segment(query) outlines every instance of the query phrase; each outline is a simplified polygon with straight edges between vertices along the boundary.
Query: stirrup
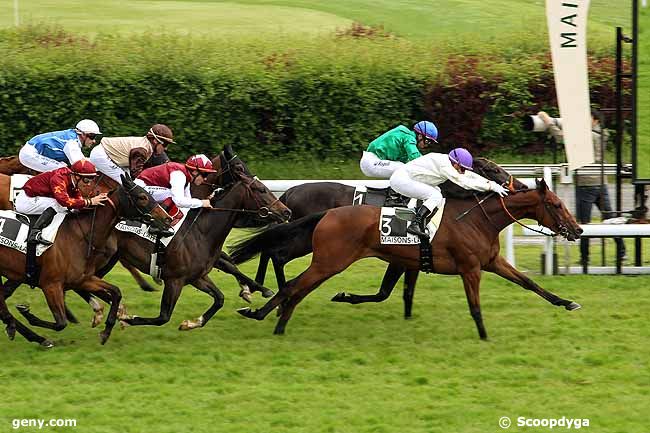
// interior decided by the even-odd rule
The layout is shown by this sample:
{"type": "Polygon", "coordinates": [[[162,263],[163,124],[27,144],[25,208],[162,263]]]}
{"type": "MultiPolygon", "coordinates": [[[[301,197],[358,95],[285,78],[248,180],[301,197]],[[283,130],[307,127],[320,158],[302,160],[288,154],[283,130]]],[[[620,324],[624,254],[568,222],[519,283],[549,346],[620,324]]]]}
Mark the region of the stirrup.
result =
{"type": "Polygon", "coordinates": [[[38,231],[33,237],[33,238],[29,240],[35,243],[43,245],[44,246],[50,246],[54,243],[48,240],[47,240],[42,237],[42,232],[38,231]]]}
{"type": "Polygon", "coordinates": [[[428,235],[426,232],[426,228],[423,229],[419,223],[418,223],[413,222],[415,223],[413,223],[407,227],[407,233],[408,233],[421,237],[428,237],[428,235]]]}

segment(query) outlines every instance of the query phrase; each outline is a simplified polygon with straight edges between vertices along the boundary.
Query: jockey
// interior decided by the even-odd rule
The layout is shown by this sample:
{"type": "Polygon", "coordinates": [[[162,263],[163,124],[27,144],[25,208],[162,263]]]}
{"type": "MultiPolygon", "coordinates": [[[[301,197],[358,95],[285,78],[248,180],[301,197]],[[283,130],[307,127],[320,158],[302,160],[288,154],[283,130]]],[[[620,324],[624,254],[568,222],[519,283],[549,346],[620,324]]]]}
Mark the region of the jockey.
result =
{"type": "Polygon", "coordinates": [[[19,153],[19,159],[22,165],[38,172],[45,172],[70,165],[84,158],[81,147],[90,147],[101,139],[101,133],[97,124],[91,119],[82,119],[74,128],[41,134],[33,137],[22,147],[19,153]]]}
{"type": "Polygon", "coordinates": [[[202,154],[198,154],[190,157],[184,165],[176,162],[169,162],[158,166],[145,169],[135,181],[151,194],[156,201],[162,204],[173,219],[172,226],[176,224],[184,215],[178,208],[187,208],[212,207],[209,199],[199,199],[191,197],[190,188],[191,184],[202,185],[208,175],[216,172],[209,158],[202,154]]]}
{"type": "Polygon", "coordinates": [[[131,178],[137,178],[144,168],[145,163],[154,155],[159,155],[165,152],[169,144],[174,144],[172,130],[164,124],[154,124],[144,137],[104,137],[99,144],[90,152],[90,159],[96,166],[99,171],[121,184],[121,175],[130,172],[131,178]]]}
{"type": "Polygon", "coordinates": [[[410,161],[422,156],[419,149],[424,149],[433,142],[437,142],[438,132],[437,128],[432,122],[420,121],[414,125],[413,131],[402,125],[396,127],[386,132],[371,142],[366,151],[364,151],[360,163],[361,170],[365,176],[388,179],[393,174],[395,170],[410,161]]]}
{"type": "Polygon", "coordinates": [[[487,179],[475,173],[465,173],[466,169],[472,171],[473,161],[472,155],[465,148],[455,148],[448,154],[430,153],[412,161],[395,171],[390,180],[391,187],[397,192],[409,197],[424,200],[423,205],[418,209],[413,223],[407,228],[407,232],[420,236],[425,236],[425,226],[427,218],[435,214],[443,198],[439,185],[448,180],[468,190],[487,191],[492,191],[503,197],[509,193],[507,189],[495,182],[487,179]]]}
{"type": "Polygon", "coordinates": [[[55,214],[65,212],[69,209],[79,209],[100,205],[108,199],[106,192],[90,198],[84,198],[91,195],[93,191],[93,181],[97,174],[95,167],[90,161],[82,159],[73,163],[71,167],[63,167],[34,176],[26,182],[21,193],[16,197],[15,206],[17,212],[27,214],[41,214],[30,230],[27,240],[26,263],[26,281],[33,287],[37,285],[36,250],[37,244],[50,245],[52,243],[40,237],[42,230],[50,224],[55,214]]]}

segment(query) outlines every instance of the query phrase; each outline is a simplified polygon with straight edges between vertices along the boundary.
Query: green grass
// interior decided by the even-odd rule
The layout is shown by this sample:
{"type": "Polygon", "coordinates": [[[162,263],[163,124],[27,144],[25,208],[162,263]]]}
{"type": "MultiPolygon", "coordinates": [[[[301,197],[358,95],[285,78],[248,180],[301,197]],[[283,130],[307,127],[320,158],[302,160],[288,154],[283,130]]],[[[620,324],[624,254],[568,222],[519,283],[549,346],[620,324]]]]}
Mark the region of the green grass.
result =
{"type": "MultiPolygon", "coordinates": [[[[116,329],[106,347],[98,344],[97,330],[89,328],[90,310],[74,296],[69,296],[70,305],[82,321],[58,334],[42,331],[55,339],[59,346],[47,352],[18,338],[13,343],[1,338],[3,392],[0,397],[0,431],[9,431],[13,418],[76,418],[77,428],[54,431],[129,432],[473,432],[499,431],[497,423],[501,416],[590,418],[591,432],[643,432],[650,384],[646,315],[650,306],[649,277],[606,278],[590,276],[554,277],[532,276],[541,286],[584,305],[581,310],[569,313],[491,274],[484,274],[481,293],[483,314],[490,341],[480,342],[467,307],[460,278],[435,275],[421,276],[416,293],[413,320],[403,321],[400,289],[385,303],[354,306],[330,303],[329,298],[340,290],[373,294],[386,266],[373,258],[358,263],[314,292],[297,309],[284,337],[273,336],[274,315],[259,323],[242,318],[233,311],[242,305],[234,279],[219,273],[212,276],[227,296],[225,306],[204,329],[183,333],[175,329],[183,319],[196,317],[209,307],[208,296],[186,287],[170,323],[165,326],[116,329]]],[[[117,268],[108,278],[122,288],[131,314],[156,315],[161,294],[139,292],[123,270],[117,268]]],[[[30,302],[35,312],[48,317],[41,293],[22,287],[9,303],[30,302]]],[[[518,261],[520,268],[537,270],[539,247],[519,248],[518,261]]],[[[306,268],[307,258],[290,264],[288,276],[306,268]]],[[[242,269],[252,275],[255,265],[247,263],[242,269]]],[[[548,431],[530,428],[524,431],[548,431]]]]}
{"type": "Polygon", "coordinates": [[[646,9],[640,8],[639,21],[638,64],[637,115],[637,178],[648,180],[650,177],[650,12],[646,9]]]}
{"type": "MultiPolygon", "coordinates": [[[[83,0],[48,1],[44,0],[24,1],[19,1],[20,23],[38,25],[44,23],[61,25],[69,31],[90,34],[122,34],[152,32],[210,35],[237,39],[281,34],[302,37],[306,34],[321,34],[348,27],[352,21],[374,26],[381,26],[395,35],[413,40],[456,45],[462,40],[475,45],[478,41],[500,45],[501,50],[507,51],[510,44],[529,44],[548,46],[544,1],[512,0],[494,0],[479,2],[464,0],[446,0],[433,2],[424,0],[394,0],[388,1],[354,0],[332,0],[327,2],[316,0],[188,1],[146,0],[129,1],[83,0]]],[[[607,1],[595,0],[591,2],[589,18],[589,38],[596,46],[611,45],[613,39],[613,26],[630,24],[630,2],[626,0],[607,1]]],[[[14,26],[13,1],[0,2],[0,27],[14,26]]]]}

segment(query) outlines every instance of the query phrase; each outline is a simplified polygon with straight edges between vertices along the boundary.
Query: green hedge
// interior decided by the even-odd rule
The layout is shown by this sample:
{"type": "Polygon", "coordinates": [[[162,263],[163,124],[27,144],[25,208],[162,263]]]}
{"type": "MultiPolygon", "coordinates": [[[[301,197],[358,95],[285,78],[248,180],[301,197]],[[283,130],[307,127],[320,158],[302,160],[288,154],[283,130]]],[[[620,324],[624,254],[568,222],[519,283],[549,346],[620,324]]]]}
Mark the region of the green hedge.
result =
{"type": "MultiPolygon", "coordinates": [[[[92,41],[72,37],[57,30],[29,29],[0,35],[0,128],[0,155],[12,155],[29,138],[38,133],[69,127],[82,117],[96,119],[106,136],[142,135],[152,123],[166,123],[174,129],[179,145],[170,152],[178,160],[194,152],[212,153],[226,144],[233,144],[248,160],[309,154],[319,158],[356,157],[369,141],[389,128],[427,118],[439,124],[441,148],[465,146],[479,152],[489,150],[516,152],[521,148],[539,145],[544,137],[522,131],[519,118],[542,108],[552,111],[556,104],[551,64],[548,55],[531,56],[523,52],[507,59],[471,54],[467,55],[410,45],[400,40],[352,40],[309,41],[299,47],[246,41],[235,47],[207,40],[201,41],[170,38],[102,38],[92,41]]],[[[613,62],[603,57],[591,59],[590,68],[594,104],[613,105],[613,62]]]]}

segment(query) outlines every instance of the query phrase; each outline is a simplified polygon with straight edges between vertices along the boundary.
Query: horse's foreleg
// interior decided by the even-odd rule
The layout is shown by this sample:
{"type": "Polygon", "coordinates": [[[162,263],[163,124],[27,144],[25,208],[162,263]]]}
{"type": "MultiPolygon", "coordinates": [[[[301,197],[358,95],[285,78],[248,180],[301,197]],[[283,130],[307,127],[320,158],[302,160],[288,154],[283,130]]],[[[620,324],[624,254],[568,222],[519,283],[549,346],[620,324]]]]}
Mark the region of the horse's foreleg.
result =
{"type": "Polygon", "coordinates": [[[12,340],[14,339],[16,330],[16,322],[14,318],[9,311],[5,301],[3,290],[0,290],[0,319],[6,326],[5,330],[9,339],[12,340]]]}
{"type": "Polygon", "coordinates": [[[524,288],[524,289],[532,291],[555,306],[562,306],[569,310],[575,310],[581,308],[580,304],[572,301],[561,298],[554,294],[543,289],[529,278],[508,263],[506,259],[498,255],[497,257],[485,270],[492,272],[524,288]]]}
{"type": "Polygon", "coordinates": [[[274,295],[273,291],[259,284],[255,281],[243,274],[232,261],[228,255],[222,252],[215,264],[215,267],[220,270],[234,276],[237,280],[241,288],[239,296],[250,303],[251,301],[250,294],[259,290],[266,299],[274,295]]]}
{"type": "Polygon", "coordinates": [[[214,302],[206,312],[194,321],[190,320],[184,320],[179,327],[179,330],[189,330],[205,326],[218,310],[221,309],[224,303],[224,298],[223,294],[211,280],[206,276],[192,283],[193,286],[205,293],[211,296],[214,300],[214,302]]]}
{"type": "Polygon", "coordinates": [[[404,277],[404,289],[403,293],[404,309],[404,316],[406,320],[412,317],[412,308],[415,288],[417,280],[419,275],[419,271],[413,270],[406,270],[404,277]]]}
{"type": "Polygon", "coordinates": [[[154,318],[146,318],[135,316],[127,318],[121,320],[128,325],[138,326],[143,325],[148,325],[161,326],[169,321],[185,282],[179,279],[174,279],[172,280],[165,280],[159,316],[154,318]]]}
{"type": "Polygon", "coordinates": [[[272,263],[274,268],[274,272],[276,276],[277,286],[278,284],[278,290],[280,291],[284,290],[285,286],[287,285],[286,276],[284,272],[284,267],[287,262],[283,262],[279,257],[271,257],[272,263]]]}
{"type": "Polygon", "coordinates": [[[483,322],[480,306],[480,298],[479,293],[481,274],[480,269],[462,273],[461,274],[467,299],[471,316],[474,320],[477,327],[480,338],[486,341],[487,335],[483,322]]]}
{"type": "Polygon", "coordinates": [[[379,291],[373,295],[365,295],[347,294],[343,292],[338,293],[330,300],[334,302],[343,302],[352,304],[356,304],[368,302],[381,302],[387,299],[391,294],[399,279],[405,271],[405,268],[401,266],[393,264],[389,264],[382,281],[379,291]]]}
{"type": "MultiPolygon", "coordinates": [[[[74,289],[75,294],[76,293],[89,304],[89,306],[93,309],[94,313],[91,323],[91,327],[95,327],[99,325],[102,321],[104,316],[104,306],[98,302],[96,298],[89,293],[78,289],[74,289]]],[[[95,294],[106,302],[110,304],[111,298],[109,294],[104,292],[104,293],[99,292],[95,294]]]]}
{"type": "Polygon", "coordinates": [[[29,324],[40,327],[60,331],[67,326],[67,318],[64,297],[63,286],[59,281],[51,284],[45,285],[42,289],[51,312],[56,322],[48,322],[37,317],[31,313],[29,305],[17,305],[16,307],[21,314],[27,319],[29,324]]]}
{"type": "Polygon", "coordinates": [[[95,276],[93,276],[82,283],[79,288],[103,298],[107,292],[110,296],[110,304],[111,306],[105,322],[105,328],[100,334],[100,340],[102,345],[107,342],[111,334],[113,328],[117,320],[117,316],[122,296],[119,288],[95,276]]]}

